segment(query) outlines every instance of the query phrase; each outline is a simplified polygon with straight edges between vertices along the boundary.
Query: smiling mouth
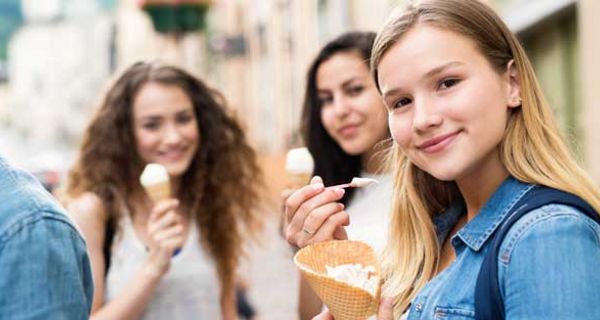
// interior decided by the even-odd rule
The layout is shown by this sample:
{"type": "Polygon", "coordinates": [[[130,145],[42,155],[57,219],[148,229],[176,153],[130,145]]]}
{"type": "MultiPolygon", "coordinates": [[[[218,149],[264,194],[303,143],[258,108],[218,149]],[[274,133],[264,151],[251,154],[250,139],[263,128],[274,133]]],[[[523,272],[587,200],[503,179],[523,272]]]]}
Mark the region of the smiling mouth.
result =
{"type": "Polygon", "coordinates": [[[339,135],[345,138],[350,138],[357,134],[359,126],[360,125],[347,125],[338,130],[339,135]]]}
{"type": "Polygon", "coordinates": [[[441,135],[428,140],[417,146],[418,149],[427,153],[434,153],[442,150],[454,140],[460,131],[457,131],[452,133],[441,135]]]}
{"type": "Polygon", "coordinates": [[[173,151],[161,154],[160,157],[168,161],[177,161],[181,159],[185,156],[186,153],[185,150],[180,150],[176,151],[173,151]]]}

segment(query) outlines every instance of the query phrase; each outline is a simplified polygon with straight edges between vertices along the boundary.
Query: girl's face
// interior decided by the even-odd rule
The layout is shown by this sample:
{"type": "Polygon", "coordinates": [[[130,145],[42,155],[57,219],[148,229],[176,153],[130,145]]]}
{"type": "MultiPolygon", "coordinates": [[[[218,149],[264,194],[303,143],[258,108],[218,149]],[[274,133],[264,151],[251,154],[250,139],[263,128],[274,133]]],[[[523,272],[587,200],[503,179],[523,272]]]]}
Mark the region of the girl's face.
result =
{"type": "Polygon", "coordinates": [[[319,66],[316,76],[316,85],[321,107],[321,120],[326,131],[341,147],[347,153],[351,155],[361,155],[371,150],[375,144],[385,137],[388,129],[386,115],[386,111],[381,98],[370,75],[369,68],[359,54],[355,52],[342,52],[333,55],[319,66]]]}
{"type": "Polygon", "coordinates": [[[440,180],[448,181],[480,176],[485,173],[486,177],[505,171],[498,154],[498,147],[505,132],[510,109],[520,106],[519,89],[515,68],[510,62],[506,72],[498,73],[470,39],[453,32],[422,24],[416,26],[402,37],[383,57],[378,67],[378,78],[389,115],[390,130],[395,141],[413,164],[440,180]]]}
{"type": "Polygon", "coordinates": [[[197,150],[199,142],[199,134],[192,102],[184,90],[177,86],[151,82],[144,84],[136,96],[133,103],[134,132],[138,154],[145,163],[158,163],[165,166],[170,176],[179,177],[186,171],[193,159],[197,150]]]}

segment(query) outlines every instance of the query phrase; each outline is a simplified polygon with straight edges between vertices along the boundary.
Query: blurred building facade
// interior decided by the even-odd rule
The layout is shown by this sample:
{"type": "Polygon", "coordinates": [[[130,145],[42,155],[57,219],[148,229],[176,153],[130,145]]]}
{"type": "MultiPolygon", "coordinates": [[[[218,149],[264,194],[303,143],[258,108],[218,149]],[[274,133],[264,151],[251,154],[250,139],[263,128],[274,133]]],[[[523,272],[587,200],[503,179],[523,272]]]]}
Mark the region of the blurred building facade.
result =
{"type": "Polygon", "coordinates": [[[94,100],[112,72],[114,30],[111,17],[108,11],[111,2],[96,0],[46,0],[41,2],[34,0],[21,0],[21,9],[25,22],[11,38],[8,49],[8,68],[9,80],[6,86],[6,98],[3,113],[3,128],[11,128],[11,134],[18,142],[19,154],[14,156],[33,170],[38,166],[45,166],[41,162],[51,162],[47,166],[61,166],[65,164],[64,153],[76,143],[85,123],[94,100]]]}
{"type": "Polygon", "coordinates": [[[310,0],[297,1],[293,0],[273,0],[233,1],[216,1],[211,16],[212,63],[209,72],[217,87],[224,91],[231,102],[248,123],[249,131],[259,149],[267,153],[279,153],[299,142],[296,134],[299,123],[306,71],[310,62],[322,44],[345,31],[352,30],[370,30],[375,31],[393,7],[394,1],[310,0]]]}
{"type": "Polygon", "coordinates": [[[600,15],[600,1],[594,0],[495,0],[494,4],[511,29],[518,34],[533,64],[547,99],[558,117],[560,125],[575,154],[579,156],[581,162],[596,182],[600,185],[600,131],[596,129],[600,126],[600,86],[595,78],[600,72],[600,30],[596,21],[600,15]]]}

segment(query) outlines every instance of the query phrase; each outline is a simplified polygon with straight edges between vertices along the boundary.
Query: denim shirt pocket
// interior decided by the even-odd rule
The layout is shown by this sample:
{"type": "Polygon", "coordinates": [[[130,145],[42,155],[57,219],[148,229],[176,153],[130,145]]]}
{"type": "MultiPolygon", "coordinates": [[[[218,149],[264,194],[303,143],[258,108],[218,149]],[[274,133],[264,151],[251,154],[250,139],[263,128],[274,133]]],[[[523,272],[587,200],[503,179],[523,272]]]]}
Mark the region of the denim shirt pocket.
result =
{"type": "Polygon", "coordinates": [[[469,309],[465,307],[457,308],[459,307],[443,307],[439,306],[434,309],[434,319],[439,320],[462,320],[475,319],[475,313],[474,309],[469,309]]]}

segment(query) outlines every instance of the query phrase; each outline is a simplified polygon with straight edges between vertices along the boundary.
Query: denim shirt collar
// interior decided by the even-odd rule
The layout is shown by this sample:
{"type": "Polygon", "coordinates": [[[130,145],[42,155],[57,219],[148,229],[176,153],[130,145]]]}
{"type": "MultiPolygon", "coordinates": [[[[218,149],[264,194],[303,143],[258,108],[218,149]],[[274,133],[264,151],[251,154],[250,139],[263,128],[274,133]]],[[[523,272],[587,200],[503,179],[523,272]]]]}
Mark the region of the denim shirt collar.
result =
{"type": "MultiPolygon", "coordinates": [[[[511,209],[534,185],[523,183],[509,176],[496,190],[482,208],[477,216],[469,222],[456,234],[455,238],[458,238],[474,251],[479,251],[484,244],[504,220],[511,209]]],[[[453,204],[447,209],[445,213],[435,218],[434,221],[438,235],[439,244],[441,244],[460,217],[466,212],[465,203],[461,200],[453,204]]]]}

